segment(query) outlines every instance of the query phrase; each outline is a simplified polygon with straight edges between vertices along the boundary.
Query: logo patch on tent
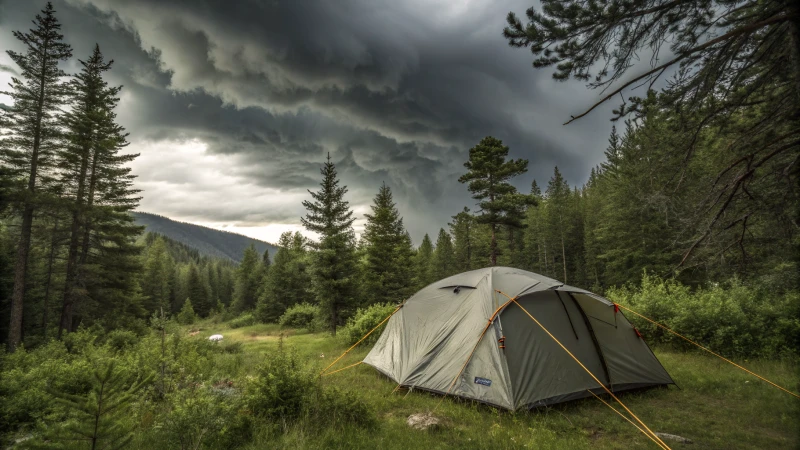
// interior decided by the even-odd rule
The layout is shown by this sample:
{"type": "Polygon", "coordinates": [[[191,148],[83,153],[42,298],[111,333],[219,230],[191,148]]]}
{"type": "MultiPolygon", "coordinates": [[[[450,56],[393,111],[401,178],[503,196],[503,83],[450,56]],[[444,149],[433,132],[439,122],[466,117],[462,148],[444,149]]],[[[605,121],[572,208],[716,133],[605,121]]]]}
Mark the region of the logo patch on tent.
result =
{"type": "Polygon", "coordinates": [[[478,384],[486,386],[491,386],[492,380],[480,377],[475,377],[474,382],[476,384],[478,384]]]}

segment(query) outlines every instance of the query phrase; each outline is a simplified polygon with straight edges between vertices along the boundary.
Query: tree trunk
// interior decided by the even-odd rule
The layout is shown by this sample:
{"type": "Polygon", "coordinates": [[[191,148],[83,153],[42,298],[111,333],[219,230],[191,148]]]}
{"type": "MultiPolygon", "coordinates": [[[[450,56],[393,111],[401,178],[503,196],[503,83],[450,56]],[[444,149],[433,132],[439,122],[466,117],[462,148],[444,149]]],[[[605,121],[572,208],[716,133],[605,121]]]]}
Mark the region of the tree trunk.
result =
{"type": "Polygon", "coordinates": [[[58,337],[60,338],[64,330],[71,331],[72,325],[72,311],[75,300],[75,288],[78,270],[78,249],[80,234],[81,212],[85,188],[85,184],[86,172],[88,168],[88,162],[89,148],[84,148],[84,152],[81,163],[81,167],[78,179],[78,186],[74,208],[72,212],[70,231],[70,239],[68,252],[66,273],[61,316],[58,337]]]}
{"type": "MultiPolygon", "coordinates": [[[[36,121],[34,125],[34,139],[32,148],[30,174],[27,189],[29,197],[25,199],[25,206],[22,221],[20,241],[18,245],[11,304],[9,332],[7,345],[10,352],[13,352],[20,343],[22,338],[22,330],[23,308],[27,267],[31,238],[34,209],[34,200],[35,188],[38,166],[38,159],[41,140],[41,123],[43,116],[45,85],[45,79],[47,59],[43,57],[39,81],[39,95],[37,102],[36,121]]],[[[42,54],[46,56],[49,42],[44,41],[42,54]]]]}
{"type": "MultiPolygon", "coordinates": [[[[90,244],[91,228],[91,219],[84,215],[83,222],[83,236],[81,246],[80,256],[75,267],[74,278],[71,286],[69,290],[70,294],[69,297],[65,296],[65,304],[62,312],[61,325],[62,329],[69,331],[74,331],[73,311],[76,300],[74,293],[74,289],[80,280],[78,275],[81,268],[87,263],[90,244]]],[[[96,147],[92,153],[92,165],[89,174],[89,179],[88,192],[85,204],[85,211],[92,209],[97,178],[98,149],[96,147]]],[[[73,229],[79,228],[80,223],[73,221],[73,229]]],[[[81,230],[75,230],[76,239],[81,230]]],[[[74,214],[78,213],[77,209],[74,214]]]]}
{"type": "Polygon", "coordinates": [[[43,304],[43,309],[42,324],[43,336],[46,341],[47,335],[47,330],[49,306],[49,301],[53,268],[55,256],[55,250],[57,246],[58,219],[56,216],[53,228],[51,239],[51,247],[48,262],[47,279],[45,288],[45,292],[43,304]]]}
{"type": "Polygon", "coordinates": [[[33,205],[27,204],[23,213],[22,228],[21,235],[17,250],[13,289],[12,293],[9,330],[8,339],[8,346],[9,352],[13,352],[21,342],[22,335],[23,302],[25,290],[25,284],[28,256],[30,248],[31,235],[33,215],[33,205]]]}

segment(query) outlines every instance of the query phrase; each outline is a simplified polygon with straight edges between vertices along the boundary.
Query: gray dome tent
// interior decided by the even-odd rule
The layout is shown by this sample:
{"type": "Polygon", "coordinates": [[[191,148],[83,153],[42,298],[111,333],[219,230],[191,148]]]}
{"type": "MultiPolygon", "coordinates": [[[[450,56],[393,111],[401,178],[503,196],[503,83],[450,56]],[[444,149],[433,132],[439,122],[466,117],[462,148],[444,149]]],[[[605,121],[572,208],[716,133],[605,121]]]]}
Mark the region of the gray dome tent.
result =
{"type": "Polygon", "coordinates": [[[493,267],[467,272],[438,281],[417,292],[392,316],[378,341],[363,361],[404,387],[443,393],[474,400],[511,410],[536,407],[590,396],[589,390],[604,391],[559,345],[521,309],[527,310],[589,370],[613,392],[674,383],[637,331],[612,302],[589,292],[531,272],[505,267],[493,267]],[[520,307],[503,294],[516,299],[520,307]]]}

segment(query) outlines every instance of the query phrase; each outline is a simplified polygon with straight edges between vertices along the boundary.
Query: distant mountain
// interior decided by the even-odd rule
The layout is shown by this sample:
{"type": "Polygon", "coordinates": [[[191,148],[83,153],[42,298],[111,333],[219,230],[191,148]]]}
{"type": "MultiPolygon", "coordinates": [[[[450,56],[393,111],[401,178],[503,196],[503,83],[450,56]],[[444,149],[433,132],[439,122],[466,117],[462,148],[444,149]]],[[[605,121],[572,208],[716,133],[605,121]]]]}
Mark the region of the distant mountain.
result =
{"type": "Polygon", "coordinates": [[[146,227],[146,231],[160,234],[198,250],[203,255],[221,258],[226,258],[237,262],[241,261],[244,251],[249,245],[254,244],[259,253],[263,254],[264,250],[269,249],[270,258],[273,258],[278,249],[275,245],[238,234],[187,223],[175,221],[165,217],[153,214],[141,212],[132,212],[137,224],[146,227]]]}

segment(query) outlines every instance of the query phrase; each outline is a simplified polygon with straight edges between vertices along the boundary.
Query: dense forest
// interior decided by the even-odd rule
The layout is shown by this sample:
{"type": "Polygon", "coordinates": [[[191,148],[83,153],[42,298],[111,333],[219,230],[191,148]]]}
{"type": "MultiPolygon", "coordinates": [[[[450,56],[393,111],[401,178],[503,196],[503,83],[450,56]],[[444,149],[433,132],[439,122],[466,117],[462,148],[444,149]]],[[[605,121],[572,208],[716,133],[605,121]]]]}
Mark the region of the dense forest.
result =
{"type": "MultiPolygon", "coordinates": [[[[248,247],[237,267],[225,262],[187,255],[173,242],[142,233],[130,214],[139,201],[127,163],[138,155],[123,152],[128,136],[115,119],[120,87],[108,86],[103,76],[111,67],[98,46],[81,64],[81,71],[68,78],[58,65],[73,56],[50,5],[36,18],[37,29],[15,35],[29,47],[27,53],[8,52],[23,72],[10,86],[15,103],[2,114],[3,208],[0,295],[3,301],[5,335],[10,350],[24,340],[30,344],[96,323],[108,329],[131,326],[161,310],[173,316],[188,302],[200,317],[228,308],[230,315],[253,311],[260,321],[276,321],[290,305],[306,302],[320,305],[333,332],[358,308],[377,303],[400,302],[428,283],[459,272],[494,265],[522,268],[601,293],[610,287],[639,282],[644,273],[677,280],[695,287],[737,279],[769,285],[777,294],[797,289],[798,207],[796,147],[790,142],[762,157],[739,145],[737,132],[776,120],[761,102],[695,128],[697,119],[674,107],[674,92],[651,93],[635,100],[635,112],[609,138],[605,162],[592,170],[583,186],[570,186],[556,167],[551,178],[526,189],[515,188],[513,178],[527,171],[528,160],[508,160],[509,148],[498,138],[486,137],[470,149],[461,181],[478,202],[455,212],[451,222],[425,236],[415,249],[387,185],[378,186],[364,234],[358,239],[353,230],[354,216],[330,155],[322,167],[320,187],[307,202],[303,226],[321,237],[315,242],[295,233],[282,235],[273,261],[248,247]]],[[[788,132],[774,138],[783,143],[797,133],[797,118],[790,115],[783,127],[788,132]]],[[[506,31],[513,43],[524,31],[512,16],[506,31]]]]}
{"type": "MultiPolygon", "coordinates": [[[[369,306],[400,303],[431,282],[468,270],[497,265],[529,270],[601,294],[635,297],[640,286],[669,286],[665,293],[712,292],[728,289],[742,311],[730,327],[748,322],[781,327],[764,334],[774,340],[769,355],[797,352],[800,325],[787,316],[798,313],[798,260],[800,256],[798,158],[800,127],[797,41],[779,52],[784,34],[773,32],[788,7],[748,2],[727,18],[734,32],[720,49],[714,41],[698,44],[695,34],[710,18],[684,24],[685,47],[676,46],[677,72],[667,89],[628,99],[616,112],[618,121],[605,149],[606,161],[591,170],[584,185],[571,186],[555,166],[551,177],[522,188],[514,180],[528,170],[528,159],[509,159],[510,149],[497,137],[487,136],[470,148],[459,181],[476,202],[453,210],[452,220],[426,235],[415,247],[388,185],[377,186],[363,235],[354,233],[355,215],[330,153],[321,164],[319,185],[304,203],[303,227],[320,237],[312,241],[299,232],[282,234],[273,255],[250,244],[239,258],[202,256],[198,249],[156,233],[144,233],[132,214],[141,199],[128,163],[138,156],[125,151],[129,136],[116,117],[121,87],[109,85],[105,76],[113,65],[98,44],[90,55],[79,55],[79,73],[67,74],[60,68],[74,57],[50,3],[35,19],[33,30],[14,33],[27,50],[8,53],[20,72],[8,89],[14,103],[0,111],[0,323],[5,358],[63,341],[70,352],[79,336],[93,334],[115,346],[113,337],[151,339],[164,359],[166,330],[177,324],[189,325],[200,319],[254,323],[287,323],[287,311],[309,311],[318,327],[334,334],[369,306]],[[759,304],[759,310],[748,310],[746,303],[759,304]]],[[[542,13],[529,9],[527,26],[510,13],[505,35],[511,45],[533,50],[536,68],[557,65],[556,79],[596,80],[598,88],[628,69],[631,51],[648,39],[659,40],[668,27],[639,29],[625,14],[638,8],[636,1],[600,9],[563,6],[550,0],[542,13]],[[596,78],[591,74],[613,27],[622,27],[619,45],[629,52],[604,56],[613,62],[596,78]]],[[[97,383],[118,383],[113,366],[71,390],[84,393],[97,383]]],[[[18,412],[3,419],[1,433],[43,418],[28,415],[18,412]]],[[[163,364],[152,399],[181,393],[179,386],[167,389],[163,364]]],[[[729,349],[743,354],[757,354],[761,341],[755,341],[729,349]]],[[[669,8],[687,1],[664,4],[664,20],[674,20],[685,12],[669,8]]],[[[142,377],[127,391],[130,395],[156,381],[142,377]]],[[[198,355],[207,350],[185,347],[186,354],[198,355]]],[[[702,320],[717,320],[711,312],[702,320]]]]}

